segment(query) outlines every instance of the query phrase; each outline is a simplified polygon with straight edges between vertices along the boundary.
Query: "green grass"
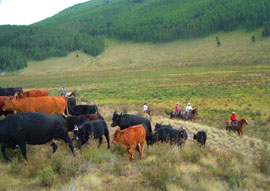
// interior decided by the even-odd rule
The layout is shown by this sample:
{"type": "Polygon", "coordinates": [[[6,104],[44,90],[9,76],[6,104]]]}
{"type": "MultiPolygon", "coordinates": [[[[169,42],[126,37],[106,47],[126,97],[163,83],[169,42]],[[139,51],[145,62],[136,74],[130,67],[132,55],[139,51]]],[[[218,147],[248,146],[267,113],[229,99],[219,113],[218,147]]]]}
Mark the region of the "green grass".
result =
{"type": "MultiPolygon", "coordinates": [[[[218,190],[269,190],[269,170],[265,161],[269,153],[270,128],[269,124],[270,114],[270,102],[269,98],[270,88],[270,39],[259,37],[261,28],[252,32],[240,31],[218,34],[223,46],[217,48],[215,41],[216,34],[202,39],[179,41],[162,44],[152,44],[148,43],[138,44],[107,39],[107,49],[102,55],[95,57],[90,57],[80,52],[73,53],[64,58],[53,58],[38,62],[30,61],[28,68],[0,76],[1,87],[10,86],[21,86],[25,89],[43,88],[48,89],[51,95],[58,95],[62,86],[67,87],[68,91],[76,90],[78,92],[77,101],[83,103],[97,103],[109,126],[113,111],[118,110],[141,114],[143,103],[147,102],[154,111],[152,125],[158,122],[170,123],[177,129],[180,122],[169,120],[163,111],[172,109],[177,102],[184,108],[189,101],[194,106],[198,107],[199,113],[197,124],[191,123],[182,123],[188,130],[190,140],[195,131],[206,128],[209,136],[207,148],[203,151],[189,140],[182,151],[168,145],[158,145],[146,148],[145,159],[130,162],[126,152],[122,147],[113,145],[112,150],[107,150],[105,143],[100,150],[96,150],[96,144],[87,145],[73,158],[66,145],[61,145],[56,154],[52,155],[49,146],[34,147],[28,146],[29,161],[26,167],[19,152],[10,151],[9,155],[16,159],[12,164],[6,164],[0,157],[0,174],[3,178],[0,182],[0,190],[9,190],[15,187],[19,190],[43,188],[72,190],[73,186],[78,190],[96,189],[103,190],[109,187],[113,190],[218,190]],[[240,138],[235,133],[227,134],[224,129],[224,121],[229,119],[231,111],[236,111],[239,118],[247,117],[251,125],[244,127],[244,137],[240,138]],[[254,34],[257,42],[252,43],[250,39],[254,34]],[[228,159],[229,163],[225,164],[223,158],[228,159]]],[[[111,137],[115,129],[110,128],[111,137]]],[[[139,158],[137,153],[134,158],[139,158]]]]}

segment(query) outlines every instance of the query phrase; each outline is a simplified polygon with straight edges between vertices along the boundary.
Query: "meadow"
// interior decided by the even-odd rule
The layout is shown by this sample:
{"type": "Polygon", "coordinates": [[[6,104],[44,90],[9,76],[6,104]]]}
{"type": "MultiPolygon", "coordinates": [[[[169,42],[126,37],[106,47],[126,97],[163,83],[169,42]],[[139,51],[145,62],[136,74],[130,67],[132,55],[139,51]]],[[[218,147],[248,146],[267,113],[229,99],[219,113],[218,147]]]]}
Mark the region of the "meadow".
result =
{"type": "MultiPolygon", "coordinates": [[[[171,123],[174,128],[178,128],[180,124],[189,131],[189,139],[184,147],[180,150],[173,146],[160,144],[146,148],[145,159],[129,162],[126,152],[118,144],[108,151],[104,145],[97,151],[95,142],[91,142],[80,151],[76,150],[76,157],[72,157],[65,145],[61,145],[56,154],[52,154],[50,146],[29,146],[29,163],[24,162],[19,151],[9,151],[14,159],[12,163],[7,164],[0,157],[0,175],[5,178],[0,180],[0,190],[11,190],[15,187],[19,190],[38,190],[42,189],[61,190],[103,190],[109,187],[114,190],[269,190],[270,180],[269,162],[270,124],[270,102],[269,98],[270,88],[270,39],[261,37],[261,28],[251,32],[240,30],[235,32],[214,34],[204,38],[178,41],[157,44],[124,42],[106,39],[106,52],[96,57],[92,57],[80,52],[74,52],[63,58],[51,58],[40,62],[30,61],[28,67],[19,71],[5,74],[0,77],[1,87],[14,86],[20,86],[26,89],[43,88],[49,90],[51,95],[59,95],[61,87],[65,86],[68,91],[74,91],[78,93],[77,100],[81,103],[96,103],[110,126],[112,113],[116,110],[142,115],[142,105],[146,101],[153,111],[152,126],[157,122],[171,123]],[[189,101],[198,108],[199,114],[195,123],[169,120],[165,112],[173,109],[174,105],[178,102],[183,109],[189,101]],[[236,111],[238,118],[247,118],[251,124],[244,127],[244,137],[239,138],[236,134],[225,132],[223,123],[229,119],[231,111],[236,111]],[[206,148],[202,149],[192,141],[192,134],[199,129],[205,129],[209,135],[206,148]],[[215,40],[218,35],[222,45],[218,48],[215,40]],[[253,35],[257,38],[255,42],[250,42],[253,35]]],[[[111,136],[115,129],[110,128],[111,136]]]]}

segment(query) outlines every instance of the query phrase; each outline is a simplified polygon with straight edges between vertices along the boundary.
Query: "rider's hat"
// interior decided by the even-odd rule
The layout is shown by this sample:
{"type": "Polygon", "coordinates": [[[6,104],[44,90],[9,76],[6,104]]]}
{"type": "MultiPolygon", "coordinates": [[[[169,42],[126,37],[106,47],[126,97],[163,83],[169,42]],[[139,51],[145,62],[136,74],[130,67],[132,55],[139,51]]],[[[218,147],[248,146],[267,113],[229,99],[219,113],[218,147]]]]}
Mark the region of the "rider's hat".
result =
{"type": "Polygon", "coordinates": [[[233,114],[235,114],[234,110],[232,113],[233,114]]]}
{"type": "Polygon", "coordinates": [[[191,105],[189,102],[187,105],[191,105]]]}

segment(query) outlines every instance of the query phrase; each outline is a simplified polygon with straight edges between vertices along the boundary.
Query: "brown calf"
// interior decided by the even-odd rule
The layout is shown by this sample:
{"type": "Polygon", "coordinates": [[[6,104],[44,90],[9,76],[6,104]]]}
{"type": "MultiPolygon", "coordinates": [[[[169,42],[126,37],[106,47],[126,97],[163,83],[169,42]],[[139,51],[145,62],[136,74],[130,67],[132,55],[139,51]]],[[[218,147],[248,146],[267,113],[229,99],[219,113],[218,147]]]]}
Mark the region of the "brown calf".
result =
{"type": "Polygon", "coordinates": [[[142,158],[146,141],[146,132],[144,127],[142,126],[144,125],[134,125],[136,126],[132,126],[123,130],[120,130],[120,128],[117,129],[114,135],[113,143],[121,143],[127,150],[129,154],[129,158],[130,160],[134,160],[133,153],[135,150],[137,148],[140,154],[140,158],[142,158]]]}

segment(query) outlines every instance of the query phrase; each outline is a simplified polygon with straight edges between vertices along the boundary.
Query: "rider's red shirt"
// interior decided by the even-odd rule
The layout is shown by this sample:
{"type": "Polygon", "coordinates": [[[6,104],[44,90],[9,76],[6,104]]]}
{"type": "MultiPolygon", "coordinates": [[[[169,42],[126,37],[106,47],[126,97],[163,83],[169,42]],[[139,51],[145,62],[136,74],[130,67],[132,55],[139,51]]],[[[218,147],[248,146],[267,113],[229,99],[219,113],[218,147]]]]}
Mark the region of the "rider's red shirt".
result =
{"type": "Polygon", "coordinates": [[[236,115],[231,115],[231,121],[236,121],[237,119],[236,115]]]}

